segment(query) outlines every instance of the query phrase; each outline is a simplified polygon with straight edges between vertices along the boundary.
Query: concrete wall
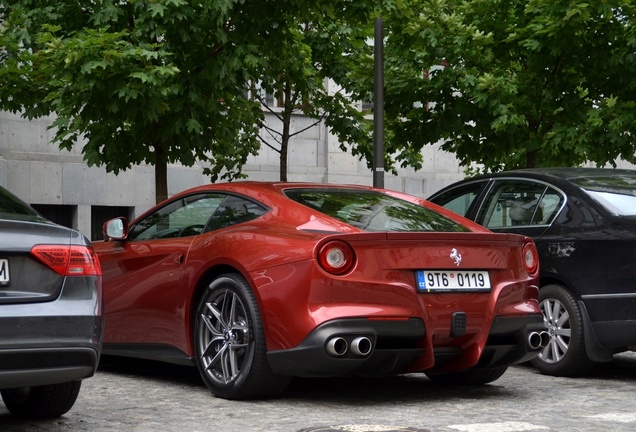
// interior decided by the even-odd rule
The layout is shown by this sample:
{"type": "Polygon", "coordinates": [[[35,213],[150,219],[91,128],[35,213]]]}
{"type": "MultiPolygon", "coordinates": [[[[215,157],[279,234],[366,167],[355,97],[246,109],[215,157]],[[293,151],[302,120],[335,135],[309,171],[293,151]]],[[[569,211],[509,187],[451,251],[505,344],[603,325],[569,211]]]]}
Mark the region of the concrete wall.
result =
{"type": "MultiPolygon", "coordinates": [[[[91,238],[91,206],[117,206],[130,208],[134,216],[154,205],[154,168],[150,166],[138,166],[116,176],[98,167],[88,167],[83,161],[80,143],[71,151],[60,150],[51,143],[53,134],[47,127],[52,123],[52,117],[29,121],[10,113],[0,112],[0,184],[31,204],[56,204],[76,207],[75,227],[91,238]]],[[[288,180],[373,185],[372,173],[364,162],[341,150],[335,137],[328,132],[324,124],[312,125],[314,121],[298,115],[293,120],[291,132],[305,130],[293,139],[288,158],[288,180]]],[[[453,155],[441,151],[437,145],[425,147],[423,170],[400,169],[397,176],[385,174],[385,187],[425,197],[442,187],[462,178],[463,173],[453,155]]],[[[278,181],[279,177],[279,154],[267,146],[262,146],[260,153],[249,159],[244,169],[250,180],[278,181]]],[[[197,165],[190,168],[172,164],[168,169],[169,195],[211,180],[202,174],[203,165],[197,165]]],[[[270,125],[277,127],[276,120],[271,119],[270,125]]]]}

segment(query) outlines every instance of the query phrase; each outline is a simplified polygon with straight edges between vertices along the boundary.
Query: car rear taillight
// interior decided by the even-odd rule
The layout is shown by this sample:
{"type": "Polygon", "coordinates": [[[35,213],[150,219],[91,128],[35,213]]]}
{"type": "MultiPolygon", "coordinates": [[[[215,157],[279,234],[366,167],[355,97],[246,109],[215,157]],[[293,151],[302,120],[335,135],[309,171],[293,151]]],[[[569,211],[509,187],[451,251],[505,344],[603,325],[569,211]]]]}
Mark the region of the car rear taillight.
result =
{"type": "Polygon", "coordinates": [[[353,248],[348,244],[342,241],[330,241],[321,247],[318,253],[318,262],[323,269],[329,273],[336,275],[342,275],[349,272],[355,266],[355,254],[353,248]]]}
{"type": "Polygon", "coordinates": [[[522,257],[524,266],[531,277],[536,277],[539,269],[539,261],[538,252],[534,243],[526,243],[523,248],[522,257]]]}
{"type": "Polygon", "coordinates": [[[93,275],[100,276],[102,273],[100,264],[98,258],[93,249],[86,246],[81,246],[75,245],[71,246],[53,245],[37,245],[32,248],[31,253],[43,263],[62,276],[80,276],[93,275]]]}

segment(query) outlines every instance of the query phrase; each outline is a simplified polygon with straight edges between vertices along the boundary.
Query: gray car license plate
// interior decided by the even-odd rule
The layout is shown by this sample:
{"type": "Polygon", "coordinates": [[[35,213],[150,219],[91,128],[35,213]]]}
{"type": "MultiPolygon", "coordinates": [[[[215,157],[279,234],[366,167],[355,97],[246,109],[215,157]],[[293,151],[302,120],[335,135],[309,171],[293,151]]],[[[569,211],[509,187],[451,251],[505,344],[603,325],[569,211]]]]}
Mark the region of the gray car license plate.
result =
{"type": "Polygon", "coordinates": [[[10,280],[9,263],[8,259],[0,259],[0,286],[7,286],[10,284],[10,280]]]}

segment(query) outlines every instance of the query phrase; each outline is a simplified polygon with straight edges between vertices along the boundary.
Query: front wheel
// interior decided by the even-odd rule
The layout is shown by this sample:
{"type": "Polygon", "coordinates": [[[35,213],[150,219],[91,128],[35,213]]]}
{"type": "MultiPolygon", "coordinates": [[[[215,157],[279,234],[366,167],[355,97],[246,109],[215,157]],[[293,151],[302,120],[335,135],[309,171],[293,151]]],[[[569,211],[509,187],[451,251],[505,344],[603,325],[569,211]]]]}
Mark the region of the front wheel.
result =
{"type": "Polygon", "coordinates": [[[593,363],[587,356],[585,346],[582,313],[577,301],[570,292],[560,285],[547,285],[539,290],[539,300],[544,320],[544,324],[551,337],[549,344],[531,361],[534,367],[542,373],[557,376],[574,376],[586,373],[593,367],[593,363]]]}
{"type": "Polygon", "coordinates": [[[426,374],[428,378],[436,384],[455,385],[481,385],[490,383],[500,378],[507,370],[508,366],[502,366],[498,367],[473,369],[459,372],[454,372],[435,374],[426,374]]]}
{"type": "Polygon", "coordinates": [[[13,415],[17,417],[37,419],[44,418],[54,418],[59,417],[68,412],[74,404],[78,396],[81,385],[81,381],[73,381],[64,383],[33,387],[28,387],[12,389],[5,389],[0,391],[3,400],[7,408],[13,415]]]}
{"type": "Polygon", "coordinates": [[[261,318],[255,297],[247,281],[240,274],[230,273],[214,279],[205,290],[197,306],[193,332],[197,366],[206,385],[214,395],[228,399],[246,399],[270,397],[281,393],[288,385],[290,378],[272,373],[266,358],[266,342],[261,318]]]}

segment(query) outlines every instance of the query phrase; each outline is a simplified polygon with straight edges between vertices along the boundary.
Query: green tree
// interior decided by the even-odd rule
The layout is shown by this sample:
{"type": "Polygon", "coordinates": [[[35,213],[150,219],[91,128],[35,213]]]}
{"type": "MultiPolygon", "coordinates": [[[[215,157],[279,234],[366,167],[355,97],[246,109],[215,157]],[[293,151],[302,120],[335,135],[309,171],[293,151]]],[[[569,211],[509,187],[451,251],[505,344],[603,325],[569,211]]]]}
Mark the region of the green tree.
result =
{"type": "MultiPolygon", "coordinates": [[[[251,82],[262,82],[268,90],[281,84],[300,99],[289,98],[290,107],[297,107],[301,99],[304,112],[324,119],[350,146],[366,136],[360,119],[342,97],[325,95],[318,90],[318,80],[328,72],[325,53],[321,58],[312,58],[314,46],[304,41],[300,26],[315,22],[324,33],[330,31],[328,20],[353,16],[371,3],[359,2],[354,7],[346,0],[307,1],[231,0],[196,2],[189,0],[101,0],[90,2],[26,0],[3,0],[0,6],[0,19],[3,23],[0,45],[6,48],[0,52],[0,109],[19,112],[28,119],[54,113],[55,142],[65,150],[83,141],[83,153],[88,165],[104,165],[109,172],[117,173],[143,163],[155,165],[156,198],[159,202],[167,197],[167,164],[178,162],[190,167],[197,161],[207,162],[206,171],[213,180],[242,177],[241,169],[249,155],[257,154],[260,145],[258,136],[264,116],[261,104],[244,96],[251,82]],[[325,115],[327,109],[334,109],[334,115],[325,115]]],[[[330,52],[332,59],[343,53],[330,52]]]]}
{"type": "MultiPolygon", "coordinates": [[[[636,109],[636,6],[632,0],[586,1],[534,0],[407,0],[404,5],[385,14],[385,63],[387,147],[403,165],[421,167],[423,147],[427,144],[442,141],[442,148],[457,155],[461,164],[481,163],[487,171],[520,167],[577,165],[590,160],[600,165],[615,163],[617,157],[635,163],[636,109]]],[[[353,92],[361,97],[372,87],[369,78],[370,64],[366,62],[356,72],[353,92]]]]}
{"type": "Polygon", "coordinates": [[[288,37],[284,46],[272,47],[272,52],[277,51],[285,54],[272,56],[265,59],[259,81],[253,88],[254,99],[259,101],[270,114],[267,122],[262,121],[260,138],[263,144],[280,154],[280,181],[287,181],[288,153],[292,138],[317,125],[324,122],[339,139],[341,149],[358,154],[357,147],[369,143],[371,129],[369,121],[365,119],[356,102],[343,93],[343,88],[332,92],[327,84],[328,79],[334,88],[345,81],[357,57],[367,54],[369,50],[368,41],[372,23],[371,10],[365,2],[343,2],[322,5],[314,11],[307,14],[300,20],[288,26],[288,37]],[[292,119],[299,114],[314,120],[307,127],[292,131],[292,119]],[[268,97],[272,97],[276,103],[274,108],[268,97]]]}
{"type": "Polygon", "coordinates": [[[53,3],[34,0],[6,1],[3,11],[5,30],[2,37],[7,50],[3,55],[0,73],[0,103],[4,109],[23,112],[28,118],[55,112],[55,139],[62,148],[70,149],[79,139],[85,139],[83,153],[89,165],[105,165],[107,170],[117,173],[140,163],[155,164],[157,202],[167,198],[167,164],[178,161],[190,166],[197,160],[209,161],[211,177],[238,175],[233,170],[258,149],[253,117],[262,115],[257,105],[242,98],[241,89],[258,60],[258,48],[252,42],[262,29],[256,18],[263,13],[266,3],[254,1],[239,8],[231,2],[189,2],[181,0],[114,2],[109,0],[86,3],[66,1],[53,3]]]}

